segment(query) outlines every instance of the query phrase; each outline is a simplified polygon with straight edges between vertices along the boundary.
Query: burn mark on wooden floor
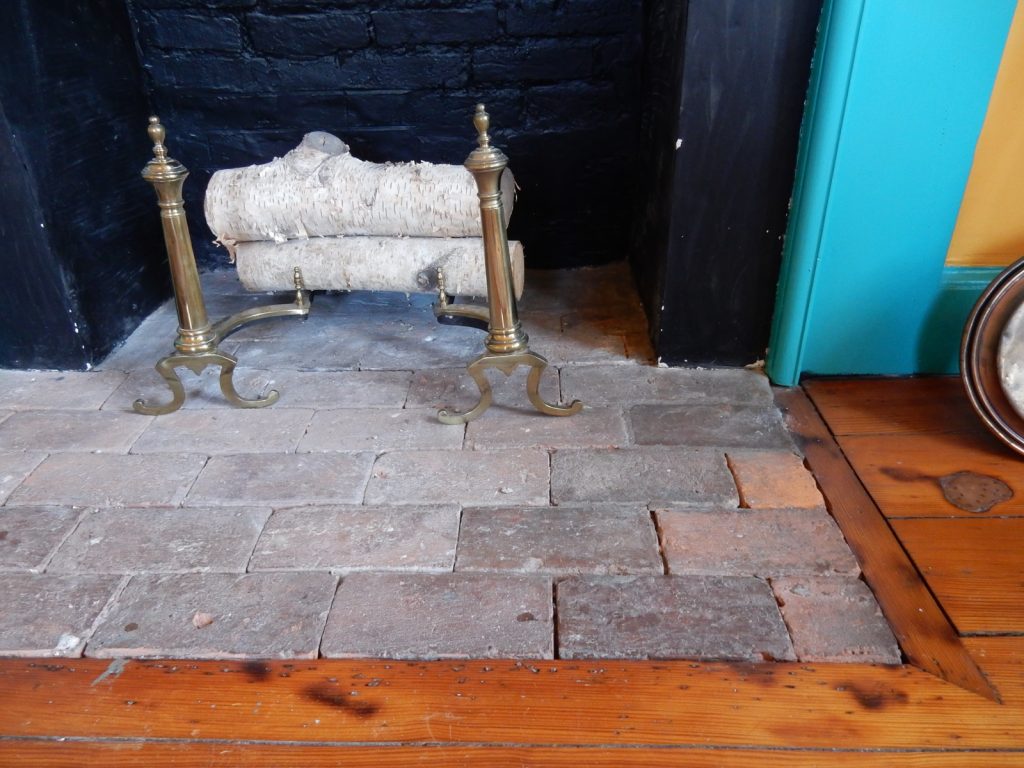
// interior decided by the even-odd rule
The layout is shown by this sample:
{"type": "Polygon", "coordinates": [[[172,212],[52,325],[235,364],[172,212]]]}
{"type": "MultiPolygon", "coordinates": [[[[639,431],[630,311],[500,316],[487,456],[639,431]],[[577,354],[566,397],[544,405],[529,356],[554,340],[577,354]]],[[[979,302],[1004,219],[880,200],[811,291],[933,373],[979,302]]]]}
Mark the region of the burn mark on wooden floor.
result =
{"type": "Polygon", "coordinates": [[[329,683],[319,683],[305,689],[304,693],[310,700],[352,713],[359,717],[366,718],[374,716],[380,709],[379,705],[370,702],[355,700],[349,692],[340,689],[336,686],[329,683]]]}
{"type": "Polygon", "coordinates": [[[961,471],[941,476],[935,476],[902,467],[882,467],[878,470],[884,475],[899,482],[925,482],[934,483],[938,486],[947,502],[961,510],[974,513],[986,513],[997,505],[1013,498],[1014,494],[1012,488],[999,478],[970,471],[961,471]]]}

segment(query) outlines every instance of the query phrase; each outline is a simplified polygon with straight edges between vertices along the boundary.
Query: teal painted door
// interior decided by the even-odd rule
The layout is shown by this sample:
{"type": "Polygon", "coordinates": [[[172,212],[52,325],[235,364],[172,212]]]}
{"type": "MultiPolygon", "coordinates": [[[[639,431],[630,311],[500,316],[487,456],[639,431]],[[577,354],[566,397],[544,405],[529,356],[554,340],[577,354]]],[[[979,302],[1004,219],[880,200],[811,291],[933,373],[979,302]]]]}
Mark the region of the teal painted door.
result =
{"type": "Polygon", "coordinates": [[[1015,0],[826,0],[803,132],[767,370],[775,383],[794,385],[802,374],[904,374],[920,372],[955,372],[962,324],[976,297],[998,269],[946,269],[944,262],[1015,7],[1015,0]]]}

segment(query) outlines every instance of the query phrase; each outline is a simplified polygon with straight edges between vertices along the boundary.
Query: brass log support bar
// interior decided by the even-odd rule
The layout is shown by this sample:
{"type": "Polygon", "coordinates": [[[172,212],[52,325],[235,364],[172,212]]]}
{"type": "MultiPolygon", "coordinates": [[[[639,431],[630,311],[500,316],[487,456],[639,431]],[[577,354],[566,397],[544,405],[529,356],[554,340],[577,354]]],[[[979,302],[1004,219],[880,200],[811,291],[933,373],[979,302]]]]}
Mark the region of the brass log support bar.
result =
{"type": "Polygon", "coordinates": [[[175,353],[161,359],[155,366],[171,390],[172,398],[168,403],[151,405],[140,399],[133,403],[135,411],[148,415],[167,414],[180,408],[185,399],[184,389],[175,369],[184,366],[198,375],[208,366],[221,367],[220,387],[228,402],[240,407],[265,407],[277,401],[279,393],[273,389],[265,397],[249,399],[241,397],[235,389],[233,379],[237,358],[218,350],[218,344],[226,337],[251,321],[290,315],[307,316],[310,308],[309,294],[304,288],[299,270],[294,273],[296,296],[293,303],[251,308],[213,324],[209,322],[188,227],[182,195],[183,184],[189,172],[182,164],[168,156],[164,143],[166,134],[157,117],[150,117],[147,133],[154,144],[154,156],[142,171],[142,177],[154,187],[157,195],[175,298],[179,326],[174,345],[175,353]]]}
{"type": "Polygon", "coordinates": [[[501,176],[508,164],[508,159],[501,150],[491,146],[489,133],[490,119],[483,104],[478,104],[473,118],[478,143],[465,162],[465,166],[475,176],[480,204],[488,301],[487,307],[450,304],[444,286],[443,275],[439,273],[439,303],[433,308],[438,321],[482,327],[486,315],[488,333],[485,343],[487,351],[466,367],[479,388],[481,398],[472,409],[463,413],[442,409],[437,416],[445,424],[463,424],[478,418],[492,403],[492,391],[485,374],[487,368],[496,368],[508,377],[518,366],[525,365],[531,368],[527,383],[527,390],[530,401],[539,412],[555,416],[570,416],[582,410],[582,403],[577,400],[566,406],[546,403],[539,394],[540,378],[549,361],[528,348],[528,337],[520,322],[513,286],[512,271],[500,189],[501,176]]]}

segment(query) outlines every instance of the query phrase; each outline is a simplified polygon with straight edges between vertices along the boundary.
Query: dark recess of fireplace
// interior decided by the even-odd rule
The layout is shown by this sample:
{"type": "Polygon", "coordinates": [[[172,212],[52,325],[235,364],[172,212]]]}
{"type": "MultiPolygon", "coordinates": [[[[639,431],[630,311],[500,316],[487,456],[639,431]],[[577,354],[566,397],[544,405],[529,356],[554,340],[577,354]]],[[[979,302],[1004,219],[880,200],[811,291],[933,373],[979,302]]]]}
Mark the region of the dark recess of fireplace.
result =
{"type": "MultiPolygon", "coordinates": [[[[483,100],[492,116],[495,141],[505,150],[522,189],[509,235],[524,242],[530,267],[572,267],[623,259],[628,243],[639,128],[643,13],[641,0],[415,0],[399,2],[210,0],[128,0],[150,98],[172,137],[172,149],[192,169],[190,219],[204,229],[199,197],[212,170],[265,161],[294,147],[306,130],[327,130],[348,142],[357,156],[374,161],[424,160],[462,164],[474,138],[467,116],[483,100]]],[[[223,264],[225,255],[209,246],[196,249],[201,264],[223,264]]]]}
{"type": "Polygon", "coordinates": [[[525,242],[528,267],[577,267],[631,257],[659,353],[668,363],[747,363],[763,355],[773,303],[798,133],[820,0],[397,0],[388,4],[333,0],[15,0],[0,4],[0,157],[4,283],[0,285],[0,367],[84,368],[101,360],[169,291],[151,192],[137,175],[149,155],[144,116],[156,111],[168,127],[170,151],[193,171],[184,191],[199,263],[207,269],[227,263],[225,253],[211,244],[200,208],[206,181],[217,168],[262,161],[291,149],[308,129],[332,130],[365,159],[462,162],[473,138],[465,117],[477,101],[486,101],[493,118],[495,142],[509,154],[522,190],[509,235],[525,242]]]}

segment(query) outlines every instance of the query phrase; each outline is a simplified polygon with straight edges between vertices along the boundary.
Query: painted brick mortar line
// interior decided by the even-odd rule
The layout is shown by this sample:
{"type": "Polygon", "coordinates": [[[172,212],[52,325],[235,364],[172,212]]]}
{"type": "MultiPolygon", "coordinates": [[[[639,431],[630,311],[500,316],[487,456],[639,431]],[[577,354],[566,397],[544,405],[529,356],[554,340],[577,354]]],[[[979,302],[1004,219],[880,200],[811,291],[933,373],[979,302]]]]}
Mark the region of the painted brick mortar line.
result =
{"type": "Polygon", "coordinates": [[[327,624],[334,607],[343,577],[335,575],[334,584],[334,589],[328,609],[323,616],[323,620],[319,627],[317,645],[316,644],[317,654],[317,658],[323,658],[322,647],[323,639],[327,624]]]}
{"type": "Polygon", "coordinates": [[[42,562],[38,568],[38,573],[45,573],[56,554],[60,549],[77,530],[81,526],[87,515],[91,514],[96,508],[86,507],[79,514],[74,524],[61,539],[51,550],[42,562]]]}
{"type": "Polygon", "coordinates": [[[742,487],[738,476],[737,471],[729,454],[727,452],[725,455],[726,464],[729,471],[732,476],[737,491],[738,503],[738,508],[743,509],[749,509],[750,507],[744,496],[742,487]]]}
{"type": "Polygon", "coordinates": [[[84,657],[86,651],[97,629],[104,623],[130,582],[134,576],[130,574],[126,574],[121,579],[103,608],[97,615],[88,631],[84,641],[80,655],[84,657]]]}

